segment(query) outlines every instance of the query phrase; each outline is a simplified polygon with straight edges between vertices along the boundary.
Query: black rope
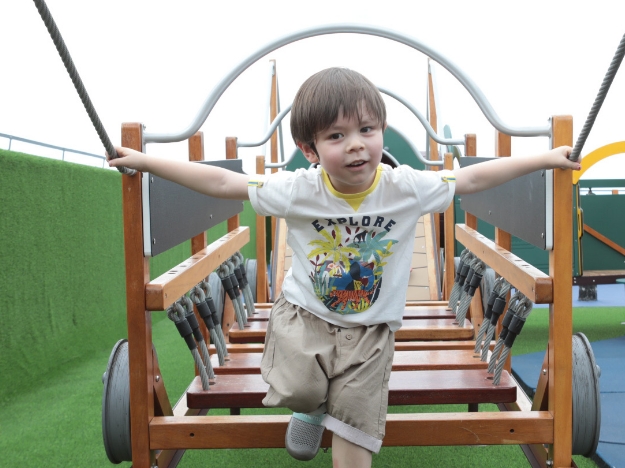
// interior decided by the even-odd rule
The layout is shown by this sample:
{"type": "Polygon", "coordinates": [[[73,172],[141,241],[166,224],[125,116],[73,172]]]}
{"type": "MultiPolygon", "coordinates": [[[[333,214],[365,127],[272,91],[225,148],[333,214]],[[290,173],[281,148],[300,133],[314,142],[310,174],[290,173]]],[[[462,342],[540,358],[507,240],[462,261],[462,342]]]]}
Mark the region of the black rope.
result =
{"type": "MultiPolygon", "coordinates": [[[[114,147],[105,130],[89,97],[62,37],[48,8],[44,0],[34,0],[37,9],[44,22],[77,92],[106,151],[111,159],[116,159],[118,156],[114,147]]],[[[137,171],[123,167],[117,167],[118,171],[124,174],[134,175],[137,171]]]]}
{"type": "Polygon", "coordinates": [[[583,147],[605,98],[622,61],[625,55],[625,34],[623,36],[609,67],[593,105],[569,158],[572,161],[577,161],[581,153],[583,147]]]}

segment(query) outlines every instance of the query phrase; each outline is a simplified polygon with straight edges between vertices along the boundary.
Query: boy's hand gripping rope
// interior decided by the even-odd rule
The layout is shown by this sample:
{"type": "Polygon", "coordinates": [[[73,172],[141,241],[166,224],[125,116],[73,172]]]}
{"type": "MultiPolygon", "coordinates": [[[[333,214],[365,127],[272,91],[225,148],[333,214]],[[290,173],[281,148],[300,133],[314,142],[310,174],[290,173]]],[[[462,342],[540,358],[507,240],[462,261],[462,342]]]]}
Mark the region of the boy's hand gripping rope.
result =
{"type": "Polygon", "coordinates": [[[195,363],[200,375],[203,390],[209,390],[209,386],[210,384],[208,374],[197,349],[197,345],[193,337],[193,331],[185,317],[186,313],[184,308],[180,303],[176,302],[167,309],[167,314],[170,320],[174,322],[181,336],[185,341],[194,359],[195,363]]]}
{"type": "Polygon", "coordinates": [[[200,316],[209,330],[210,340],[215,346],[217,353],[220,367],[224,365],[224,360],[225,354],[222,343],[217,336],[210,309],[206,301],[206,296],[201,287],[197,286],[190,293],[191,298],[195,304],[200,316]]]}
{"type": "MultiPolygon", "coordinates": [[[[212,290],[207,277],[200,285],[200,287],[205,294],[205,301],[210,311],[213,324],[214,324],[216,338],[215,343],[219,342],[221,346],[224,361],[229,361],[229,355],[220,321],[215,303],[212,296],[212,290]]],[[[224,365],[223,364],[220,359],[220,365],[224,365]]]]}

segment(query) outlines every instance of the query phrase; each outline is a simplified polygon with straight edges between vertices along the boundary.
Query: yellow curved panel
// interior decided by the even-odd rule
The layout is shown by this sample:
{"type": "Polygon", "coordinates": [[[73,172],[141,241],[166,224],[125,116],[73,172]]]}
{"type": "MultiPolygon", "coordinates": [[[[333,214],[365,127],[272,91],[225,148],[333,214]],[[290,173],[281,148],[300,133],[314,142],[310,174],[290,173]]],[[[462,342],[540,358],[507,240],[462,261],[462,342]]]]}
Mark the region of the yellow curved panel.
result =
{"type": "Polygon", "coordinates": [[[573,184],[577,184],[584,172],[598,162],[606,158],[616,154],[625,153],[625,140],[620,142],[612,143],[599,148],[584,156],[581,161],[581,171],[573,171],[573,184]]]}

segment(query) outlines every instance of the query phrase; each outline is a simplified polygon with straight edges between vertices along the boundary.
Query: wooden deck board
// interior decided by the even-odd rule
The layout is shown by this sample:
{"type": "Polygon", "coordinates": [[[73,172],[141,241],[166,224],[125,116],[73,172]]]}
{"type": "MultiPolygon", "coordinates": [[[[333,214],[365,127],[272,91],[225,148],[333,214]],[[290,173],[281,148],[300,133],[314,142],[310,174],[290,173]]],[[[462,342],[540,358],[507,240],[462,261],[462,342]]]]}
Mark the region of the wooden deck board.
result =
{"type": "MultiPolygon", "coordinates": [[[[474,336],[474,330],[470,321],[466,320],[463,327],[458,326],[453,318],[432,318],[428,319],[407,319],[403,320],[401,328],[396,332],[395,337],[396,341],[420,340],[471,340],[474,336]]],[[[267,325],[268,322],[262,321],[247,322],[249,323],[242,331],[238,326],[236,322],[229,332],[229,339],[231,343],[264,343],[267,325]]]]}
{"type": "MultiPolygon", "coordinates": [[[[473,351],[468,350],[435,350],[413,351],[395,351],[393,361],[393,371],[425,370],[436,370],[485,369],[488,364],[480,360],[473,351]]],[[[229,356],[230,360],[225,362],[223,366],[220,366],[216,355],[211,356],[211,362],[216,375],[237,374],[260,374],[260,368],[262,353],[236,353],[229,356]]]]}
{"type": "MultiPolygon", "coordinates": [[[[516,385],[507,372],[502,373],[500,385],[494,386],[485,369],[478,370],[436,370],[392,372],[389,383],[389,405],[454,404],[511,403],[516,401],[516,385]]],[[[246,374],[244,375],[219,375],[215,385],[211,385],[209,390],[203,392],[200,377],[195,377],[187,391],[187,404],[189,408],[263,408],[262,401],[269,387],[258,374],[246,374]]]]}

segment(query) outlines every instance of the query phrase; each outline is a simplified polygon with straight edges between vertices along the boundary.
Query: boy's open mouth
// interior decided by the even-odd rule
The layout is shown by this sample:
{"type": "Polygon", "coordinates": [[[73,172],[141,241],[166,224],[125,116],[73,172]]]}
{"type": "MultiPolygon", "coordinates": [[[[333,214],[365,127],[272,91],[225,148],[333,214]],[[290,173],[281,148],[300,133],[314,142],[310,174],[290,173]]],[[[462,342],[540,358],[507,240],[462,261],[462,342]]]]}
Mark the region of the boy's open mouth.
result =
{"type": "Polygon", "coordinates": [[[366,161],[356,161],[348,165],[348,167],[357,167],[362,165],[366,163],[366,161]]]}

